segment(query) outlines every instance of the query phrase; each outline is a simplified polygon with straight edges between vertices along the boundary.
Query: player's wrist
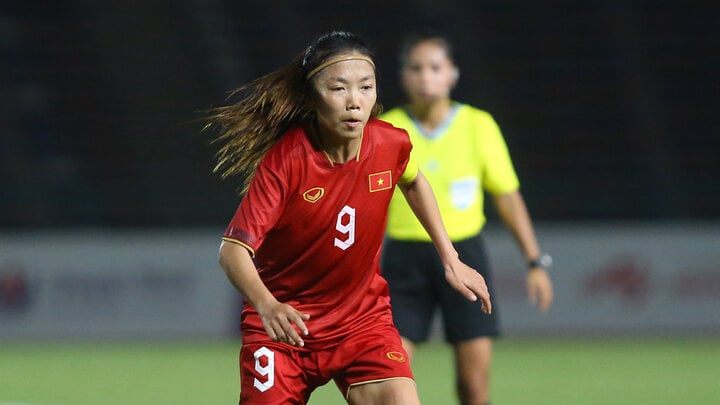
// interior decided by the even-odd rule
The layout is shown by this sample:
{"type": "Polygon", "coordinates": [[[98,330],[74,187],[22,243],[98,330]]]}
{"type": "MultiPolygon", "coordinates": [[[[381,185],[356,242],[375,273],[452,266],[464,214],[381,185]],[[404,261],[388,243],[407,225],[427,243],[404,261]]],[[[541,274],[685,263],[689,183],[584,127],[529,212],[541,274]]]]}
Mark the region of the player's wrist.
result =
{"type": "Polygon", "coordinates": [[[539,269],[543,269],[547,270],[551,267],[553,263],[553,259],[549,254],[545,253],[541,253],[540,255],[535,258],[527,260],[527,266],[528,270],[539,269]]]}

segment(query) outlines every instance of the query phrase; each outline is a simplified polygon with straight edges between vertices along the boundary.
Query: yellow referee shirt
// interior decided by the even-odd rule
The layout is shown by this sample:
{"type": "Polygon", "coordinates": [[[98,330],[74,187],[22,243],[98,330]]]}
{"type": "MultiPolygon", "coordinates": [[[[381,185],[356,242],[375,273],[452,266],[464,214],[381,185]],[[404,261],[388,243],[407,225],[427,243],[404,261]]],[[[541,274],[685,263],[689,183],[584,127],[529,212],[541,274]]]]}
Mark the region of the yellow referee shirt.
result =
{"type": "MultiPolygon", "coordinates": [[[[405,108],[397,107],[378,117],[408,131],[413,145],[412,157],[433,188],[445,225],[452,240],[462,240],[478,234],[486,222],[483,207],[483,190],[495,195],[508,193],[519,189],[519,183],[505,142],[498,126],[490,114],[466,104],[454,103],[450,114],[444,123],[431,133],[426,133],[405,108]]],[[[401,240],[430,241],[430,238],[411,210],[400,191],[396,189],[389,208],[387,237],[401,240]]]]}

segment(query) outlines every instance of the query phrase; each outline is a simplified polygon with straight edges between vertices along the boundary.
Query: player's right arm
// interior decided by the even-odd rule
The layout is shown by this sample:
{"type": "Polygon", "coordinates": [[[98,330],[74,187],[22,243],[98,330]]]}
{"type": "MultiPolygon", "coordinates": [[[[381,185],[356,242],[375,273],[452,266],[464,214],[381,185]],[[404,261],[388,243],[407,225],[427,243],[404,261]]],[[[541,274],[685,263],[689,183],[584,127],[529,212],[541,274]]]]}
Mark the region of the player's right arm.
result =
{"type": "Polygon", "coordinates": [[[491,313],[491,303],[488,288],[484,279],[480,273],[465,264],[460,260],[443,224],[440,212],[431,187],[429,183],[422,173],[418,172],[416,176],[412,181],[400,183],[398,185],[409,205],[422,225],[429,234],[445,268],[446,279],[450,285],[465,296],[468,300],[474,301],[479,299],[483,306],[483,312],[491,313]]]}
{"type": "Polygon", "coordinates": [[[286,342],[292,345],[303,346],[304,342],[300,335],[298,329],[304,336],[309,334],[304,322],[309,319],[309,314],[304,314],[287,304],[283,304],[277,300],[263,283],[253,262],[249,251],[242,245],[224,240],[221,244],[219,254],[219,263],[231,283],[256,310],[262,319],[264,328],[271,340],[278,342],[286,342]],[[297,326],[297,331],[293,325],[297,326]]]}

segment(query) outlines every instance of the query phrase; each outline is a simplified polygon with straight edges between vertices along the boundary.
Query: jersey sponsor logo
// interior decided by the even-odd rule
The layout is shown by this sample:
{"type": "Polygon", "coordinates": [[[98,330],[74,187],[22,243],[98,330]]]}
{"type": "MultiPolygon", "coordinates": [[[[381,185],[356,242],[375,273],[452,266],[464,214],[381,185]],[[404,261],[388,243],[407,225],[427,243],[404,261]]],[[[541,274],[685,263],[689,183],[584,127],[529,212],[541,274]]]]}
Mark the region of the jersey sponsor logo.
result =
{"type": "Polygon", "coordinates": [[[375,192],[384,190],[388,190],[392,188],[392,175],[390,170],[388,170],[383,172],[373,173],[369,175],[369,192],[375,192]]]}
{"type": "Polygon", "coordinates": [[[386,355],[388,359],[402,363],[406,361],[404,354],[400,352],[396,351],[390,351],[392,352],[387,352],[386,355]]]}
{"type": "Polygon", "coordinates": [[[319,199],[323,197],[325,192],[324,188],[320,187],[315,187],[308,190],[303,193],[303,199],[308,202],[313,203],[317,202],[319,199]]]}

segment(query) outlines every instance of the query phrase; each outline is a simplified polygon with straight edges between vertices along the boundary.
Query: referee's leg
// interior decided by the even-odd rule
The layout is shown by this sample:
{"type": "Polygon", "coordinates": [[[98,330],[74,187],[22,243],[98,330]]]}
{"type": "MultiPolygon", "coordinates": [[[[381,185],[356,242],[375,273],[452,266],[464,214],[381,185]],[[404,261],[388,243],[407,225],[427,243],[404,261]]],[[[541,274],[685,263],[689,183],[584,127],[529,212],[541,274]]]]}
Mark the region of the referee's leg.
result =
{"type": "MultiPolygon", "coordinates": [[[[486,405],[490,403],[490,383],[493,343],[492,339],[499,334],[499,309],[494,302],[492,314],[484,314],[477,303],[470,302],[448,289],[443,298],[443,314],[447,338],[453,345],[457,377],[456,386],[458,396],[462,405],[486,405]]],[[[495,296],[492,276],[481,236],[476,237],[456,243],[461,260],[478,271],[485,277],[491,296],[495,296]]]]}

